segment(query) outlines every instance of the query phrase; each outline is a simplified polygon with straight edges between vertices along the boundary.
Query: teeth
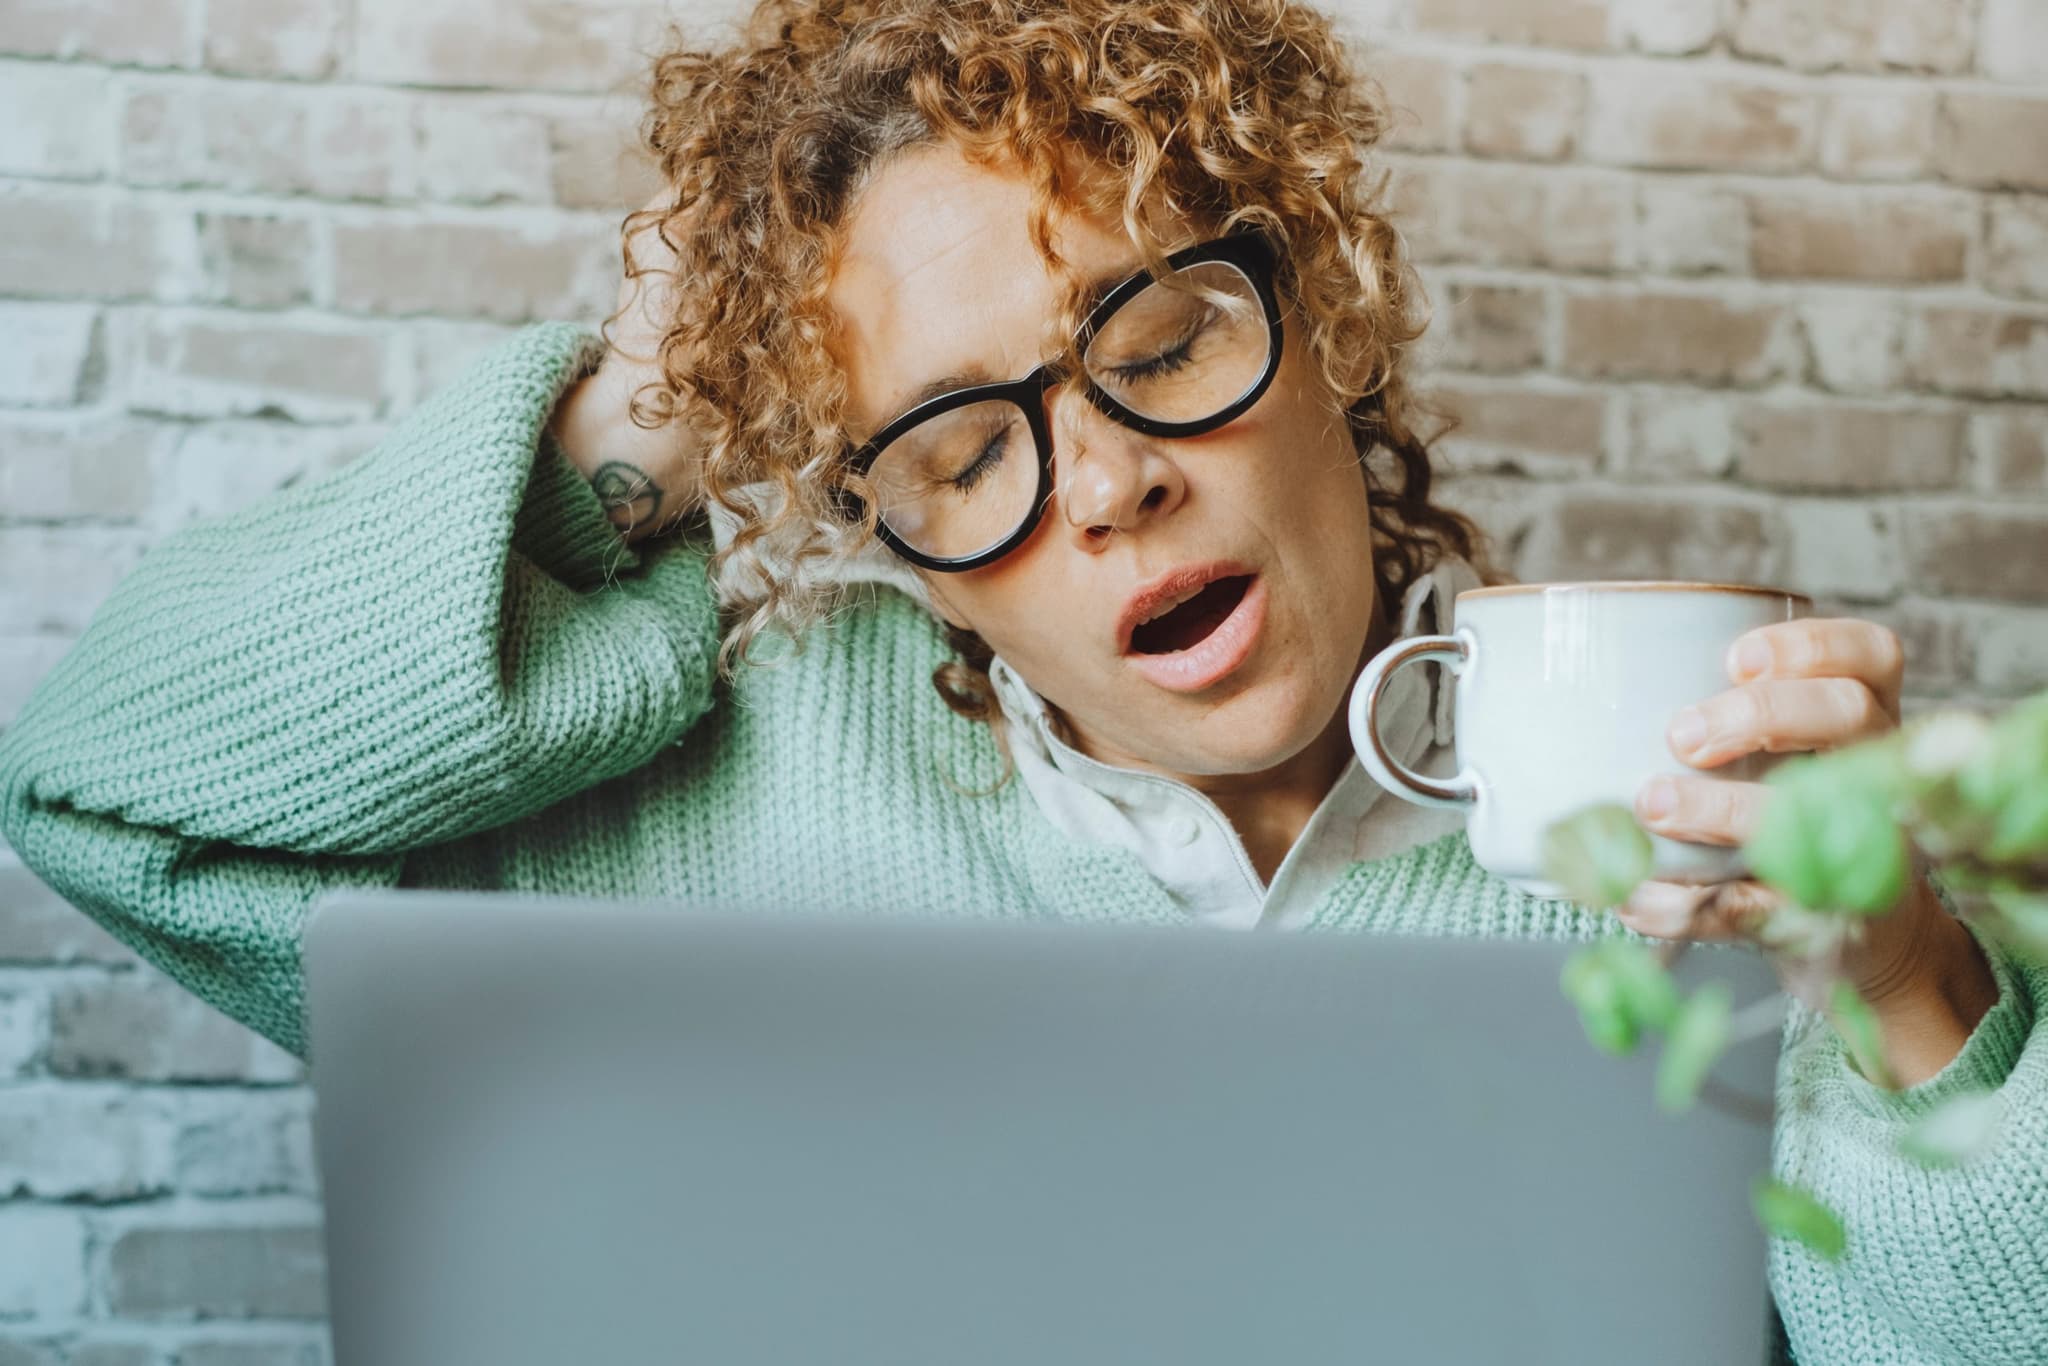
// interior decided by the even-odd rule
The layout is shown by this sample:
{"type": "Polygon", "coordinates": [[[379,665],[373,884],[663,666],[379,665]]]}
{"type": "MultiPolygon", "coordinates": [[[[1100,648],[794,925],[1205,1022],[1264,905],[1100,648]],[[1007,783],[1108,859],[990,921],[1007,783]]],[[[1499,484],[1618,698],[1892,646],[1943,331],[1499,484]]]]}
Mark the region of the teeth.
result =
{"type": "Polygon", "coordinates": [[[1145,619],[1145,623],[1156,620],[1199,595],[1208,585],[1204,584],[1189,589],[1173,598],[1163,602],[1145,619]]]}

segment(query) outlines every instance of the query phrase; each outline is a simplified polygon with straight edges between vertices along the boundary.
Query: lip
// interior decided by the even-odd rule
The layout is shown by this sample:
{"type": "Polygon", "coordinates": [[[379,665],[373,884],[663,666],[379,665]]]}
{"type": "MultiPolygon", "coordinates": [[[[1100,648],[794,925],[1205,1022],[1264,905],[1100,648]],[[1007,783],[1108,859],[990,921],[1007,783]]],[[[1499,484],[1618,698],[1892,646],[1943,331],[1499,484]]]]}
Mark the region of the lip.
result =
{"type": "Polygon", "coordinates": [[[1156,686],[1174,692],[1198,692],[1221,681],[1245,662],[1262,636],[1267,602],[1263,576],[1241,564],[1222,562],[1174,570],[1144,586],[1128,602],[1118,621],[1118,639],[1123,655],[1141,675],[1156,686]],[[1133,630],[1156,607],[1167,600],[1220,579],[1242,576],[1251,580],[1237,606],[1207,637],[1188,649],[1168,654],[1132,654],[1129,647],[1133,630]]]}

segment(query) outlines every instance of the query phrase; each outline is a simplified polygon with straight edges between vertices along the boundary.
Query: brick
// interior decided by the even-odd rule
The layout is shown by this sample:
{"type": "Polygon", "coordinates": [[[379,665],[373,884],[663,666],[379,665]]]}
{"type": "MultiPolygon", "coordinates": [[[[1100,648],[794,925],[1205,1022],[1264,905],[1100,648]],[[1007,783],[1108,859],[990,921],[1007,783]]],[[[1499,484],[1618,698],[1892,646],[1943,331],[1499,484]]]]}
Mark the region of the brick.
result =
{"type": "Polygon", "coordinates": [[[341,12],[336,0],[206,0],[203,60],[208,69],[239,75],[317,79],[331,76],[336,69],[341,12]]]}
{"type": "Polygon", "coordinates": [[[1635,389],[1628,396],[1627,440],[1617,464],[1632,476],[1684,481],[1711,480],[1723,478],[1733,466],[1735,446],[1734,426],[1728,401],[1723,396],[1685,391],[1635,389]]]}
{"type": "Polygon", "coordinates": [[[2048,406],[2009,407],[1977,415],[1971,422],[1971,440],[1980,486],[1995,492],[2048,494],[2048,406]]]}
{"type": "Polygon", "coordinates": [[[412,399],[421,400],[454,383],[484,351],[509,337],[515,329],[503,324],[476,322],[450,322],[432,319],[415,319],[406,328],[411,340],[414,361],[412,399]]]}
{"type": "Polygon", "coordinates": [[[1900,69],[1948,73],[1967,69],[1975,46],[1968,0],[1747,0],[1733,34],[1733,47],[1740,54],[1813,70],[1841,68],[1864,70],[1900,69]]]}
{"type": "MultiPolygon", "coordinates": [[[[35,684],[53,667],[70,646],[71,638],[64,636],[0,632],[0,727],[11,725],[32,692],[35,684]]],[[[6,927],[0,927],[0,962],[5,960],[6,927]]],[[[4,915],[4,902],[0,902],[0,915],[4,915]]]]}
{"type": "Polygon", "coordinates": [[[1801,356],[1791,313],[1778,303],[1702,294],[1633,291],[1571,294],[1564,299],[1562,366],[1567,372],[1592,377],[1686,380],[1711,384],[1755,384],[1794,373],[1801,356]]]}
{"type": "Polygon", "coordinates": [[[190,427],[161,458],[161,488],[157,509],[165,524],[176,525],[237,510],[277,490],[343,466],[374,445],[382,430],[375,426],[308,427],[285,421],[216,421],[190,427]]]}
{"type": "Polygon", "coordinates": [[[1785,499],[1777,507],[1791,540],[1785,575],[1787,586],[1817,597],[1824,595],[1851,603],[1886,602],[1897,596],[1901,587],[1901,554],[1898,530],[1890,512],[1866,503],[1827,499],[1785,499]]]}
{"type": "Polygon", "coordinates": [[[1837,491],[1956,488],[1961,484],[1967,418],[1961,411],[1928,411],[1876,405],[1792,400],[1755,403],[1745,406],[1740,421],[1742,438],[1736,471],[1745,482],[1773,487],[1837,491]]]}
{"type": "Polygon", "coordinates": [[[587,0],[571,5],[544,0],[509,0],[481,11],[469,0],[358,0],[352,27],[356,76],[384,84],[566,91],[605,91],[641,74],[641,51],[658,30],[661,10],[624,0],[587,0]]]}
{"type": "Polygon", "coordinates": [[[1989,609],[1976,624],[1973,679],[1980,688],[1993,696],[2012,697],[2031,695],[2048,688],[2048,611],[2036,605],[2014,606],[1989,609]]]}
{"type": "Polygon", "coordinates": [[[1968,246],[1977,229],[1977,207],[1968,197],[1920,192],[1811,187],[1806,189],[1760,191],[1749,195],[1751,263],[1758,278],[1826,278],[1899,283],[1954,281],[1963,279],[1968,246]]]}
{"type": "Polygon", "coordinates": [[[311,1136],[312,1095],[306,1088],[261,1093],[219,1088],[190,1089],[181,1096],[174,1158],[177,1186],[184,1193],[206,1196],[237,1196],[284,1193],[317,1196],[318,1187],[311,1136]]]}
{"type": "Polygon", "coordinates": [[[156,66],[189,66],[193,58],[188,21],[189,0],[99,0],[87,5],[74,0],[0,0],[0,49],[12,54],[79,59],[123,65],[156,66]]]}
{"type": "Polygon", "coordinates": [[[510,202],[547,203],[553,196],[550,130],[546,119],[496,102],[446,97],[421,103],[416,112],[418,141],[416,176],[422,196],[448,202],[483,204],[510,202]]]}
{"type": "Polygon", "coordinates": [[[0,174],[46,177],[90,179],[103,175],[110,165],[112,140],[108,75],[104,70],[60,64],[0,62],[0,174]]]}
{"type": "Polygon", "coordinates": [[[10,1269],[0,1281],[0,1316],[61,1320],[82,1313],[86,1299],[86,1228],[79,1212],[65,1208],[8,1203],[0,1206],[0,1265],[10,1269]]]}
{"type": "Polygon", "coordinates": [[[2011,295],[2048,299],[2048,196],[2010,197],[2000,196],[1987,203],[1988,225],[1984,273],[1985,284],[1992,290],[2011,295]]]}
{"type": "Polygon", "coordinates": [[[1736,191],[1683,179],[1646,182],[1638,188],[1635,206],[1635,265],[1654,274],[1748,274],[1750,225],[1746,200],[1736,191]]]}
{"type": "Polygon", "coordinates": [[[337,308],[352,312],[478,317],[516,323],[538,318],[583,317],[608,312],[615,297],[618,271],[616,233],[570,222],[422,221],[394,220],[334,224],[332,297],[337,308]]]}
{"type": "Polygon", "coordinates": [[[155,297],[178,298],[185,292],[184,247],[189,238],[189,215],[128,196],[81,188],[14,185],[0,187],[0,293],[39,298],[146,299],[155,297]]]}
{"type": "Polygon", "coordinates": [[[202,297],[209,301],[249,308],[272,309],[312,303],[316,246],[315,223],[311,218],[231,210],[202,210],[195,217],[200,269],[203,277],[202,297]]]}
{"type": "Polygon", "coordinates": [[[1963,605],[1931,602],[1921,599],[1907,598],[1887,604],[1866,606],[1855,614],[1891,628],[1900,638],[1905,654],[1907,691],[1952,692],[1968,685],[1973,676],[1976,627],[1970,610],[1963,605]]]}
{"type": "Polygon", "coordinates": [[[326,1314],[323,1248],[319,1228],[302,1226],[224,1226],[220,1227],[137,1227],[118,1234],[107,1251],[107,1296],[110,1310],[116,1315],[139,1318],[315,1319],[326,1314]]]}
{"type": "Polygon", "coordinates": [[[175,1366],[326,1366],[328,1355],[325,1344],[317,1340],[264,1339],[259,1341],[220,1341],[187,1343],[180,1347],[175,1366]]]}
{"type": "Polygon", "coordinates": [[[1600,50],[1611,43],[1607,0],[1549,0],[1541,4],[1529,4],[1522,0],[1414,0],[1414,24],[1421,31],[1496,43],[1600,50]]]}
{"type": "Polygon", "coordinates": [[[1943,391],[1986,396],[2048,397],[2048,310],[2022,311],[1958,304],[1929,304],[1911,311],[1906,331],[1905,354],[1908,378],[1917,385],[1943,391]]]}
{"type": "Polygon", "coordinates": [[[0,526],[0,632],[77,634],[113,587],[140,557],[143,542],[134,532],[104,530],[58,529],[33,526],[0,526]]]}
{"type": "Polygon", "coordinates": [[[48,1035],[46,1000],[41,994],[30,990],[0,990],[0,1078],[16,1078],[34,1069],[41,1061],[46,1048],[48,1035]]]}
{"type": "Polygon", "coordinates": [[[1530,581],[1645,578],[1770,583],[1781,577],[1783,534],[1778,520],[1756,506],[1709,500],[1693,492],[1677,495],[1650,489],[1577,491],[1538,525],[1527,549],[1525,572],[1530,581]]]}
{"type": "Polygon", "coordinates": [[[1598,468],[1604,433],[1606,396],[1599,391],[1549,389],[1467,380],[1438,379],[1432,382],[1427,395],[1432,406],[1455,419],[1455,426],[1432,446],[1432,456],[1441,456],[1447,467],[1460,471],[1481,470],[1522,473],[1545,478],[1589,475],[1598,468]]]}
{"type": "Polygon", "coordinates": [[[31,1083],[0,1090],[0,1194],[26,1195],[48,1199],[128,1200],[166,1193],[171,1187],[171,1131],[156,1099],[144,1094],[124,1094],[104,1088],[61,1084],[31,1083]]]}
{"type": "Polygon", "coordinates": [[[1483,62],[1472,69],[1468,78],[1465,133],[1465,149],[1482,156],[1539,161],[1566,159],[1573,155],[1586,112],[1586,83],[1584,77],[1570,70],[1483,62]]]}
{"type": "Polygon", "coordinates": [[[1443,363],[1455,368],[1482,371],[1512,371],[1539,367],[1543,361],[1548,309],[1548,290],[1521,285],[1453,283],[1443,294],[1435,325],[1444,341],[1443,363]]]}
{"type": "Polygon", "coordinates": [[[1920,592],[2024,603],[2039,603],[2042,583],[2048,582],[2048,509],[2007,509],[1915,503],[1905,508],[1908,561],[1920,592]]]}
{"type": "MultiPolygon", "coordinates": [[[[89,361],[94,357],[98,331],[98,310],[91,305],[56,302],[0,301],[0,332],[8,341],[0,350],[0,404],[37,405],[70,405],[80,400],[89,361]]],[[[8,506],[0,502],[0,513],[8,506]]]]}
{"type": "Polygon", "coordinates": [[[1818,165],[1828,175],[1853,179],[1914,179],[1927,173],[1933,156],[1937,105],[1934,91],[1894,80],[1876,89],[1851,89],[1833,92],[1824,104],[1818,146],[1818,165]]]}
{"type": "Polygon", "coordinates": [[[1956,91],[1942,94],[1936,125],[1936,160],[1946,178],[1959,183],[1984,187],[2048,190],[2048,97],[2027,97],[1956,91]]]}
{"type": "Polygon", "coordinates": [[[1998,80],[2039,82],[2048,79],[2048,9],[2035,0],[1983,0],[1978,21],[1976,67],[1980,73],[1998,80]]]}
{"type": "Polygon", "coordinates": [[[1866,393],[1889,391],[1898,383],[1903,316],[1897,296],[1888,291],[1842,290],[1811,293],[1797,301],[1796,312],[1808,346],[1808,376],[1820,387],[1837,392],[1866,393]]]}
{"type": "Polygon", "coordinates": [[[117,942],[86,915],[70,906],[28,869],[4,854],[0,854],[0,963],[66,964],[91,963],[123,967],[141,962],[133,952],[117,942]]]}
{"type": "Polygon", "coordinates": [[[166,79],[133,89],[122,113],[123,171],[130,181],[140,185],[383,200],[407,192],[412,129],[406,101],[383,93],[166,79]]]}
{"type": "Polygon", "coordinates": [[[144,1342],[109,1339],[73,1339],[64,1366],[162,1366],[163,1359],[153,1347],[144,1342]]]}
{"type": "Polygon", "coordinates": [[[663,186],[660,171],[629,128],[621,128],[616,120],[595,118],[556,118],[550,123],[550,156],[553,191],[556,202],[568,208],[590,209],[622,215],[650,201],[663,186]]]}
{"type": "MultiPolygon", "coordinates": [[[[1429,55],[1403,51],[1386,54],[1372,64],[1371,72],[1382,86],[1391,115],[1384,143],[1391,148],[1422,151],[1445,151],[1457,146],[1460,69],[1450,61],[1429,55]]],[[[598,156],[615,155],[629,144],[628,130],[613,121],[581,120],[583,135],[598,141],[598,156]]],[[[565,198],[560,202],[586,207],[610,206],[565,198]]],[[[633,206],[644,202],[644,198],[626,201],[633,206]]]]}
{"type": "Polygon", "coordinates": [[[1418,259],[1422,261],[1599,272],[1616,268],[1623,258],[1633,219],[1633,201],[1626,185],[1613,177],[1565,169],[1548,170],[1482,163],[1404,162],[1397,169],[1390,208],[1409,236],[1418,259]]]}
{"type": "Polygon", "coordinates": [[[1818,120],[1818,97],[1803,90],[1664,64],[1615,66],[1595,72],[1590,81],[1591,111],[1582,155],[1592,161],[1653,168],[1767,171],[1797,170],[1810,163],[1818,120]]]}
{"type": "Polygon", "coordinates": [[[151,472],[154,453],[167,441],[169,429],[120,414],[12,414],[0,419],[0,517],[41,520],[81,519],[131,521],[146,512],[152,495],[151,472]]]}
{"type": "Polygon", "coordinates": [[[1695,53],[1710,47],[1721,33],[1722,0],[1609,0],[1617,35],[1629,46],[1644,52],[1672,55],[1695,53]]]}
{"type": "Polygon", "coordinates": [[[132,410],[191,417],[281,414],[310,422],[372,417],[382,408],[387,385],[388,339],[381,331],[347,324],[275,321],[262,315],[155,313],[139,321],[134,338],[123,348],[129,357],[128,391],[132,410]]]}
{"type": "Polygon", "coordinates": [[[51,993],[49,1068],[53,1075],[145,1081],[292,1081],[302,1074],[297,1060],[158,974],[123,974],[61,985],[51,993]]]}

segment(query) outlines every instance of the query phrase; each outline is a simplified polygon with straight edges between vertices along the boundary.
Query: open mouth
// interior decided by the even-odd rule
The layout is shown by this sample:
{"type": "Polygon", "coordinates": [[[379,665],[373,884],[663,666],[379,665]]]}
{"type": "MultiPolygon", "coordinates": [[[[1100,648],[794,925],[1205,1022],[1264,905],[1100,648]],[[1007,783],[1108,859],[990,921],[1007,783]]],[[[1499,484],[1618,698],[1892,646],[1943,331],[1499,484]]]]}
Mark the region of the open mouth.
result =
{"type": "Polygon", "coordinates": [[[1251,584],[1252,575],[1239,575],[1212,581],[1159,615],[1134,627],[1131,634],[1130,653],[1156,655],[1171,654],[1190,649],[1207,639],[1237,608],[1251,584]]]}

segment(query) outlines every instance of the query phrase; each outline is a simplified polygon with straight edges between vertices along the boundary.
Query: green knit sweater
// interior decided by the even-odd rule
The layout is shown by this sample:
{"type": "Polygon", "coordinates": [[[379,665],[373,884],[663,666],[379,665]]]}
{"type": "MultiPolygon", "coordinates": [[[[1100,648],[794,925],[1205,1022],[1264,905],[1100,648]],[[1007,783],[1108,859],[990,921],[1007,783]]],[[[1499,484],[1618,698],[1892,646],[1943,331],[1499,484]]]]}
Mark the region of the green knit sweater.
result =
{"type": "MultiPolygon", "coordinates": [[[[508,338],[352,466],[166,539],[117,589],[0,741],[0,834],[60,893],[209,1003],[304,1055],[299,929],[309,902],[328,888],[398,885],[829,904],[855,911],[944,906],[1025,918],[1181,920],[1165,893],[1128,852],[1061,837],[1004,771],[989,733],[947,711],[927,681],[946,646],[933,619],[893,591],[813,632],[797,656],[716,685],[717,614],[699,542],[625,548],[590,488],[542,432],[559,390],[601,354],[597,338],[569,326],[537,325],[508,338]]],[[[2048,977],[1993,954],[2001,998],[1942,1075],[1896,1095],[1868,1084],[1810,1015],[1794,1021],[1782,1070],[1776,1165],[1846,1213],[1852,1252],[1834,1267],[1782,1242],[1772,1248],[1773,1285],[1798,1359],[1813,1363],[2048,1362],[2048,1044],[2034,1029],[2048,977]],[[1994,1151],[1961,1170],[1930,1171],[1897,1155],[1901,1130],[1950,1091],[2000,1086],[2010,1111],[1994,1151]]],[[[1603,922],[1568,902],[1529,897],[1479,870],[1460,834],[1350,869],[1316,906],[1313,927],[1334,930],[1576,939],[1603,933],[1603,922]]]]}

